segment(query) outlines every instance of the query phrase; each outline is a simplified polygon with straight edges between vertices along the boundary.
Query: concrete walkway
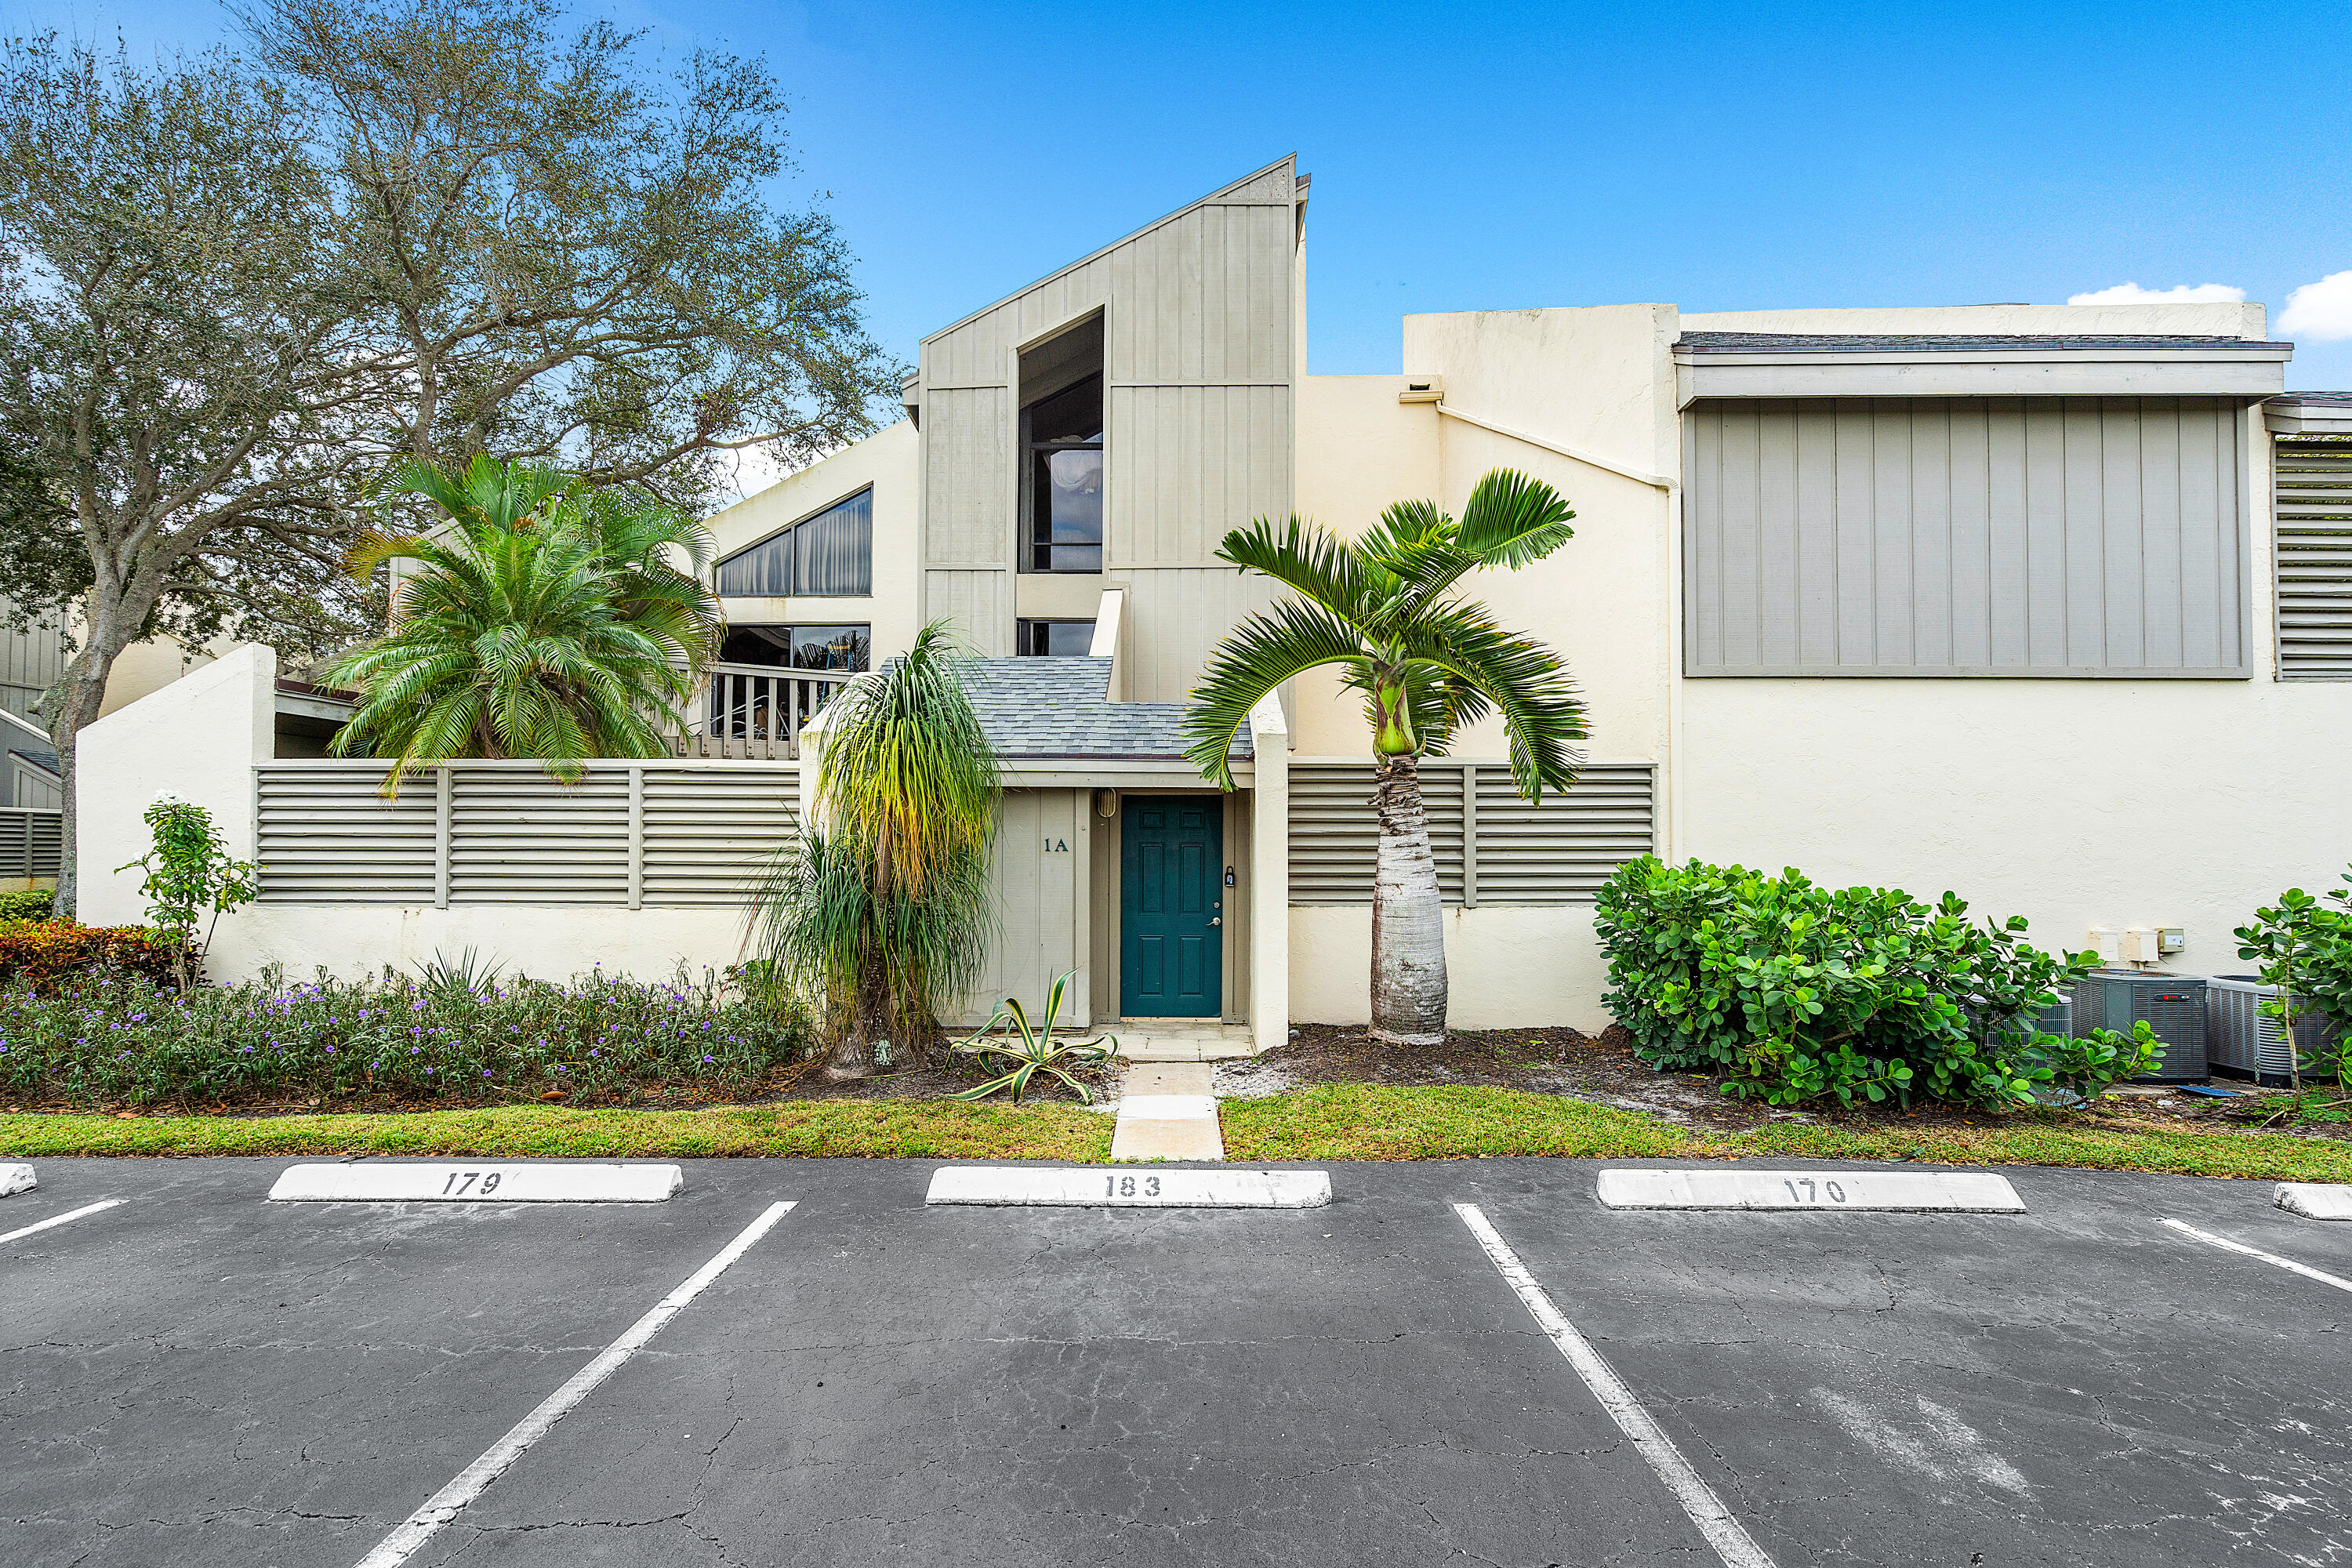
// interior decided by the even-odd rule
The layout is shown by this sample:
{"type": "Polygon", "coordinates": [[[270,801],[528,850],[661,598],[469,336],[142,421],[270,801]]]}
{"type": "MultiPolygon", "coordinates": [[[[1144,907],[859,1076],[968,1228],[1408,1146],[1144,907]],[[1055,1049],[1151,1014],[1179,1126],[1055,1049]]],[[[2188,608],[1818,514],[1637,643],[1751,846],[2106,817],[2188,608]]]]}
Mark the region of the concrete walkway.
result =
{"type": "Polygon", "coordinates": [[[1123,1080],[1111,1152],[1113,1161],[1222,1161],[1224,1156],[1213,1089],[1214,1065],[1207,1061],[1140,1061],[1129,1067],[1123,1080]]]}

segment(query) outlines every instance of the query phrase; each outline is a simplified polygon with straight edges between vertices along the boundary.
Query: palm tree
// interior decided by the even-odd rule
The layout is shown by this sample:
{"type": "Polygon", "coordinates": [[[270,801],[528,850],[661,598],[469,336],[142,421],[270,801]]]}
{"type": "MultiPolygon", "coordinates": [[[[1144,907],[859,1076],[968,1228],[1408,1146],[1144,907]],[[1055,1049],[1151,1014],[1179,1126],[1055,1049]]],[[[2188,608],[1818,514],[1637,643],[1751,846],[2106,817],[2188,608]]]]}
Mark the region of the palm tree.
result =
{"type": "Polygon", "coordinates": [[[757,972],[821,997],[831,1047],[826,1073],[836,1079],[865,1076],[877,1068],[877,1045],[887,1041],[907,1060],[919,1060],[940,1034],[939,1010],[979,984],[996,917],[987,866],[999,795],[997,760],[963,688],[945,621],[926,625],[905,655],[855,680],[828,704],[817,741],[812,821],[782,854],[753,897],[751,940],[760,955],[757,972]]]}
{"type": "Polygon", "coordinates": [[[703,581],[714,547],[704,527],[641,493],[591,488],[551,469],[478,458],[456,479],[422,461],[402,470],[394,488],[432,500],[447,521],[425,533],[372,534],[352,552],[352,569],[361,575],[398,559],[422,568],[395,582],[391,630],[330,664],[322,679],[360,690],[360,707],[331,744],[336,754],[386,754],[394,759],[384,789],[394,794],[408,770],[458,757],[543,759],[555,777],[576,780],[583,757],[658,755],[685,724],[684,708],[711,657],[722,621],[718,602],[703,581]]]}
{"type": "Polygon", "coordinates": [[[1348,542],[1294,514],[1280,533],[1265,517],[1226,535],[1220,558],[1276,579],[1297,595],[1242,622],[1210,658],[1185,717],[1189,756],[1207,779],[1231,790],[1230,747],[1253,706],[1297,674],[1325,665],[1340,666],[1345,685],[1364,694],[1376,765],[1379,827],[1370,980],[1372,1035],[1395,1045],[1440,1044],[1444,1037],[1447,995],[1442,902],[1416,773],[1419,756],[1442,755],[1459,729],[1497,710],[1505,721],[1514,783],[1530,803],[1571,784],[1581,760],[1570,743],[1585,737],[1584,710],[1558,657],[1536,643],[1501,628],[1486,607],[1456,592],[1465,575],[1480,568],[1522,569],[1569,541],[1573,512],[1550,487],[1513,470],[1495,469],[1477,484],[1458,522],[1424,500],[1392,504],[1362,537],[1348,542]]]}

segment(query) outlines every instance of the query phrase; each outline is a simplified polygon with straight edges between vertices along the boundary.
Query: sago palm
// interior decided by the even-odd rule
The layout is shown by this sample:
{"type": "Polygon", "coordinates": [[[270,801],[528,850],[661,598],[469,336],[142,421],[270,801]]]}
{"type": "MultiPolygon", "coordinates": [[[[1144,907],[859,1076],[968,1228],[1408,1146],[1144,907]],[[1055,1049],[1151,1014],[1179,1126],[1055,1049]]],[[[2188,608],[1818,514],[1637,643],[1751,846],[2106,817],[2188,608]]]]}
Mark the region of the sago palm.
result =
{"type": "Polygon", "coordinates": [[[1482,567],[1517,570],[1543,558],[1570,539],[1572,511],[1550,487],[1513,470],[1493,470],[1475,486],[1458,522],[1425,500],[1395,503],[1360,537],[1348,542],[1295,514],[1280,531],[1265,517],[1228,533],[1218,552],[1223,560],[1277,580],[1296,595],[1245,620],[1212,654],[1185,717],[1189,756],[1207,779],[1232,789],[1228,751],[1252,707],[1288,679],[1317,667],[1339,666],[1344,684],[1364,695],[1377,777],[1374,798],[1379,823],[1370,980],[1372,1034],[1394,1044],[1436,1044],[1444,1039],[1448,997],[1442,901],[1416,770],[1420,756],[1443,754],[1461,728],[1498,711],[1506,726],[1514,784],[1531,804],[1571,784],[1581,760],[1571,743],[1585,737],[1584,710],[1559,659],[1548,649],[1499,626],[1486,606],[1461,595],[1462,579],[1482,567]]]}
{"type": "Polygon", "coordinates": [[[334,661],[323,678],[358,689],[361,705],[332,742],[335,753],[390,756],[389,793],[411,769],[454,758],[533,757],[561,779],[577,778],[584,757],[657,755],[686,725],[684,708],[711,657],[721,623],[719,603],[702,580],[714,549],[703,526],[638,493],[588,488],[557,471],[479,458],[457,478],[421,462],[403,470],[395,488],[431,500],[447,520],[426,532],[370,535],[352,553],[353,570],[363,574],[395,560],[417,564],[395,584],[390,632],[334,661]]]}
{"type": "Polygon", "coordinates": [[[877,1043],[887,1040],[906,1059],[919,1059],[940,1034],[939,1011],[979,984],[996,919],[987,866],[999,795],[997,761],[964,689],[945,622],[924,626],[907,653],[852,682],[827,706],[816,742],[813,821],[783,852],[754,896],[751,935],[762,973],[820,998],[830,1044],[827,1076],[851,1079],[875,1070],[877,1043]]]}

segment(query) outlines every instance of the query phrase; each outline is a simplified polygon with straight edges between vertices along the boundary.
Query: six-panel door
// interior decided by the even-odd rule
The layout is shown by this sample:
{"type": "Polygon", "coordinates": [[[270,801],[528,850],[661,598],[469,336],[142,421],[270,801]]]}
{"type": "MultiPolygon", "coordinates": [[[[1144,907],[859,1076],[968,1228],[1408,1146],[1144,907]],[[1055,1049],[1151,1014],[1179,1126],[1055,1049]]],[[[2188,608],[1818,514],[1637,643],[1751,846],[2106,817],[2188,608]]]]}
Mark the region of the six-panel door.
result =
{"type": "Polygon", "coordinates": [[[1122,801],[1120,894],[1121,921],[1121,1013],[1129,1017],[1219,1016],[1222,1004],[1222,798],[1215,796],[1129,796],[1122,801]]]}

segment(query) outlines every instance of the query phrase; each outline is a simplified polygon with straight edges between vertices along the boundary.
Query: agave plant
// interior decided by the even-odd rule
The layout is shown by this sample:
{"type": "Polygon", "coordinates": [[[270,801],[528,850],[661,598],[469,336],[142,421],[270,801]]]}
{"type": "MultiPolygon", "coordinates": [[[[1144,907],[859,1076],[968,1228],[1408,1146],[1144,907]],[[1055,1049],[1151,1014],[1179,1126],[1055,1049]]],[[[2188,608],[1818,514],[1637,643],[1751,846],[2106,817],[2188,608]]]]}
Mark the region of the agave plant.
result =
{"type": "Polygon", "coordinates": [[[1117,1057],[1119,1048],[1116,1036],[1103,1036],[1087,1041],[1055,1037],[1052,1030],[1075,969],[1054,980],[1046,998],[1043,1026],[1034,1026],[1018,997],[1006,997],[980,1032],[955,1046],[959,1052],[1006,1068],[997,1076],[953,1098],[976,1101],[1008,1088],[1015,1104],[1038,1073],[1047,1074],[1076,1092],[1083,1103],[1093,1103],[1091,1088],[1071,1074],[1069,1068],[1100,1066],[1117,1057]]]}

